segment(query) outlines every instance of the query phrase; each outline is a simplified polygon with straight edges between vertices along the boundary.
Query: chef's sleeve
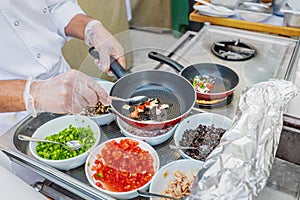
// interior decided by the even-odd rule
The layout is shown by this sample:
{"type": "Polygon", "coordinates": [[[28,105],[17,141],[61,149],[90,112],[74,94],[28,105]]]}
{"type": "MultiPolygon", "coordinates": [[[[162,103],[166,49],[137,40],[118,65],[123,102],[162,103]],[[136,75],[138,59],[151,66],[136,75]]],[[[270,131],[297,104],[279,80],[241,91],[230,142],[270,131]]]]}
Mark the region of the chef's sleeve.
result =
{"type": "Polygon", "coordinates": [[[77,0],[49,0],[47,1],[49,12],[52,16],[53,23],[54,23],[57,28],[59,34],[65,38],[65,39],[70,40],[72,37],[67,36],[65,33],[65,28],[69,23],[74,16],[78,14],[85,14],[84,12],[79,5],[78,6],[77,0]]]}

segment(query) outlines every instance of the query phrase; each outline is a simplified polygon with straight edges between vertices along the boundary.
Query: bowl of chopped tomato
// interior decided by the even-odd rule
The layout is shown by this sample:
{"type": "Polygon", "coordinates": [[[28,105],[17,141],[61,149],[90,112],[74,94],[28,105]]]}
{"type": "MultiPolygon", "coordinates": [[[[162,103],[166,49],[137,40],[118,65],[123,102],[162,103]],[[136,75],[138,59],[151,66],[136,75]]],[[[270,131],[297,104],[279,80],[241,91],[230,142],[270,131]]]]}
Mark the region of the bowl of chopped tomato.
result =
{"type": "Polygon", "coordinates": [[[137,139],[124,137],[109,140],[102,143],[91,152],[86,161],[85,168],[86,176],[90,185],[102,192],[118,199],[130,199],[138,196],[137,190],[147,190],[153,177],[159,168],[159,158],[157,152],[147,143],[137,139]]]}

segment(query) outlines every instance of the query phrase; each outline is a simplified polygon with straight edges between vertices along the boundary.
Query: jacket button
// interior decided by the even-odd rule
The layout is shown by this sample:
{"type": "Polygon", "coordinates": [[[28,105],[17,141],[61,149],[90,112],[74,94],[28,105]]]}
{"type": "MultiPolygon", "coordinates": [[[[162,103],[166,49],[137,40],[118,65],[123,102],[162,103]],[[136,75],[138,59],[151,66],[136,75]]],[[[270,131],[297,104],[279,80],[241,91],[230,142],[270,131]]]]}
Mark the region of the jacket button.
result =
{"type": "Polygon", "coordinates": [[[41,58],[41,54],[39,52],[37,55],[37,58],[41,58]]]}
{"type": "Polygon", "coordinates": [[[14,24],[16,26],[20,25],[19,24],[19,21],[15,21],[14,24]]]}
{"type": "Polygon", "coordinates": [[[49,9],[45,8],[43,9],[43,13],[47,13],[47,10],[49,9]]]}

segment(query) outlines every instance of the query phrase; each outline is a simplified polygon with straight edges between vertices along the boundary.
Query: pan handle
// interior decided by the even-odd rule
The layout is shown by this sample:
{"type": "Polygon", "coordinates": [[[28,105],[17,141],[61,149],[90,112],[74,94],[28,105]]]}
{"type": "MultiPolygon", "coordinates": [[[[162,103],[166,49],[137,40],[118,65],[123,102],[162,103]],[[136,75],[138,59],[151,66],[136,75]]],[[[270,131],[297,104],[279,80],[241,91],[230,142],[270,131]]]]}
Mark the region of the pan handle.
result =
{"type": "MultiPolygon", "coordinates": [[[[110,70],[116,77],[118,79],[122,77],[126,74],[126,70],[118,63],[118,61],[111,56],[110,57],[110,70]]],[[[94,47],[91,47],[90,49],[89,47],[89,51],[90,55],[96,59],[99,59],[99,53],[96,51],[94,47]]]]}
{"type": "Polygon", "coordinates": [[[151,59],[155,60],[168,65],[171,66],[171,67],[179,72],[181,72],[184,68],[184,66],[183,66],[176,61],[164,55],[154,51],[152,51],[148,53],[148,57],[151,59]]]}

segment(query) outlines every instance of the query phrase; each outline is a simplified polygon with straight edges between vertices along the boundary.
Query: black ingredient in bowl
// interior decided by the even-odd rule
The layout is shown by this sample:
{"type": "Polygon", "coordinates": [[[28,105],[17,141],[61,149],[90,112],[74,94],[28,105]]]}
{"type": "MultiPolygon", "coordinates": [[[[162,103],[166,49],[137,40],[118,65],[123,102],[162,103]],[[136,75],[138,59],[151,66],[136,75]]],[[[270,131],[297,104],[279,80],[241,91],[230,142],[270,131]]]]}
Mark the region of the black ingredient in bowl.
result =
{"type": "Polygon", "coordinates": [[[200,124],[196,129],[189,129],[185,131],[180,141],[179,142],[180,146],[195,147],[199,149],[200,150],[194,149],[183,150],[185,154],[186,154],[191,157],[198,160],[204,161],[211,152],[219,143],[221,138],[225,132],[226,130],[222,128],[215,128],[213,123],[211,126],[208,126],[200,124]]]}
{"type": "Polygon", "coordinates": [[[108,108],[109,110],[110,106],[104,106],[101,101],[98,101],[95,107],[95,109],[94,114],[96,115],[100,115],[109,113],[108,108]]]}

